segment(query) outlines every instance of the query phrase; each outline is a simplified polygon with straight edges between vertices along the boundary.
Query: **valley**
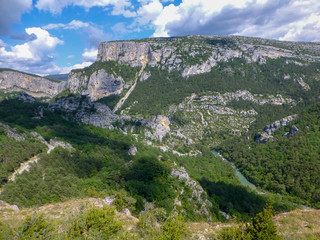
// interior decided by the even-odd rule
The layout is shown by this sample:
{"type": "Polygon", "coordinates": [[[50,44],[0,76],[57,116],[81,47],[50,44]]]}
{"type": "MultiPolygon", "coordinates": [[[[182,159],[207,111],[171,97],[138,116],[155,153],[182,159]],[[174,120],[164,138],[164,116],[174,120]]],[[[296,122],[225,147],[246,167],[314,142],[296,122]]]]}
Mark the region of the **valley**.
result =
{"type": "MultiPolygon", "coordinates": [[[[235,36],[185,36],[183,37],[159,38],[104,42],[100,43],[96,62],[85,68],[70,71],[67,81],[56,81],[8,69],[0,69],[0,174],[1,202],[0,235],[26,237],[23,227],[34,222],[46,222],[45,230],[52,233],[52,239],[81,239],[86,233],[92,239],[226,239],[221,237],[245,231],[249,240],[254,236],[253,221],[266,221],[284,239],[313,239],[319,238],[318,212],[320,197],[320,158],[319,154],[320,124],[320,43],[290,42],[235,36]],[[81,232],[79,222],[92,221],[93,216],[105,216],[118,230],[96,230],[81,232]],[[182,233],[170,223],[175,221],[186,231],[182,233]],[[13,212],[9,208],[15,205],[20,209],[13,212]],[[40,209],[37,214],[32,215],[32,208],[40,209]],[[174,231],[180,238],[169,238],[174,231]],[[307,205],[310,210],[298,210],[307,205]],[[76,221],[68,222],[72,215],[76,221]],[[251,223],[242,227],[241,222],[251,223]]],[[[99,218],[94,222],[105,221],[99,218]]]]}

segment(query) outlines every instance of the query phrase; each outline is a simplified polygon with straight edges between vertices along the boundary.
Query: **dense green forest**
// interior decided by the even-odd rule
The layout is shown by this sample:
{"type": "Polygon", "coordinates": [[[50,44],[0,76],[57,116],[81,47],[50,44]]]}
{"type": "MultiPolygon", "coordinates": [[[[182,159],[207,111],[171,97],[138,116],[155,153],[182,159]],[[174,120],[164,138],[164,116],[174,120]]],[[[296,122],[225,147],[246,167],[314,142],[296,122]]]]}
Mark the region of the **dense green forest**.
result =
{"type": "MultiPolygon", "coordinates": [[[[5,177],[29,157],[39,153],[41,160],[28,171],[16,176],[16,180],[6,183],[0,197],[4,201],[21,207],[38,206],[49,203],[63,201],[73,198],[110,196],[123,191],[119,196],[119,201],[125,205],[129,196],[134,198],[133,210],[137,213],[144,209],[144,200],[154,203],[156,207],[165,209],[169,214],[174,207],[174,199],[179,197],[184,208],[186,220],[206,220],[195,212],[192,193],[192,189],[177,179],[170,176],[171,170],[175,163],[185,168],[191,176],[199,182],[209,195],[209,199],[213,205],[210,210],[215,219],[224,220],[218,210],[222,210],[240,219],[247,219],[263,209],[268,196],[260,196],[241,185],[230,165],[213,155],[208,148],[204,146],[200,147],[202,154],[194,157],[180,157],[169,152],[163,152],[156,148],[148,146],[136,141],[133,136],[124,134],[116,130],[103,129],[87,125],[80,125],[76,123],[64,120],[59,114],[45,110],[46,103],[27,103],[14,98],[0,101],[0,122],[19,128],[22,133],[35,131],[42,135],[47,141],[54,138],[67,142],[73,146],[72,150],[57,148],[47,155],[45,147],[38,149],[25,156],[23,150],[19,154],[24,158],[9,169],[4,170],[5,177]],[[138,148],[138,153],[134,156],[128,155],[128,150],[133,144],[138,148]],[[34,118],[40,109],[44,110],[42,118],[34,118]],[[180,198],[177,193],[183,189],[184,194],[180,198]],[[239,200],[238,196],[242,196],[246,201],[239,200]]],[[[276,210],[287,210],[295,207],[289,202],[284,202],[279,198],[275,203],[276,210]]],[[[1,147],[0,154],[6,154],[6,149],[1,147]]],[[[3,132],[1,137],[6,138],[3,132]]],[[[12,144],[21,144],[17,148],[24,142],[12,144]]]]}
{"type": "Polygon", "coordinates": [[[234,140],[227,142],[221,145],[221,149],[226,157],[233,161],[252,182],[269,191],[294,196],[305,200],[307,204],[311,204],[312,206],[319,207],[320,179],[319,175],[320,167],[320,154],[319,150],[320,142],[320,104],[316,104],[309,107],[302,112],[294,124],[299,130],[297,134],[284,137],[283,134],[290,131],[290,125],[277,131],[274,136],[274,140],[264,144],[254,143],[250,141],[242,139],[238,139],[238,144],[234,144],[234,140]]]}
{"type": "Polygon", "coordinates": [[[299,102],[302,98],[302,103],[307,105],[318,101],[317,95],[320,91],[320,87],[317,81],[316,70],[320,65],[319,63],[311,63],[305,66],[298,65],[284,58],[268,59],[266,64],[251,63],[249,64],[242,59],[234,59],[228,62],[219,62],[217,66],[212,68],[211,72],[192,76],[185,78],[181,76],[180,72],[176,71],[169,72],[165,69],[153,67],[146,67],[145,71],[149,71],[151,74],[147,81],[139,82],[136,87],[134,92],[130,95],[123,108],[130,107],[129,114],[140,114],[147,116],[162,114],[166,112],[171,104],[180,104],[185,98],[193,93],[198,94],[213,91],[222,93],[227,92],[234,92],[238,90],[246,90],[256,94],[281,94],[284,96],[289,96],[299,102]],[[301,91],[301,86],[294,81],[303,75],[312,90],[309,91],[301,91]],[[291,78],[285,79],[284,74],[290,74],[291,78]],[[232,69],[226,72],[225,69],[232,69]]]}
{"type": "MultiPolygon", "coordinates": [[[[41,160],[28,171],[17,176],[15,181],[6,183],[0,198],[12,204],[16,204],[21,207],[38,206],[52,202],[63,201],[74,197],[103,196],[111,195],[123,188],[125,195],[135,197],[135,208],[137,212],[141,211],[144,207],[143,199],[153,203],[158,207],[164,208],[169,213],[174,207],[174,200],[177,196],[177,189],[185,189],[185,196],[181,199],[188,219],[201,220],[195,212],[191,201],[189,199],[193,191],[175,178],[170,177],[173,161],[185,167],[192,176],[199,181],[204,178],[213,183],[222,183],[236,185],[240,185],[231,167],[212,155],[208,148],[202,149],[203,154],[196,157],[180,157],[169,152],[165,153],[156,148],[149,147],[136,141],[131,135],[127,136],[116,130],[103,129],[87,125],[81,125],[64,120],[59,114],[44,110],[46,103],[29,103],[14,99],[8,99],[0,102],[0,121],[19,128],[21,132],[37,131],[48,141],[54,138],[70,143],[73,147],[73,151],[57,148],[47,155],[45,148],[35,140],[41,149],[36,149],[28,155],[22,151],[15,157],[20,159],[9,169],[4,170],[4,177],[17,168],[20,162],[25,161],[28,157],[39,153],[41,160]],[[134,144],[138,149],[138,154],[134,156],[128,155],[129,147],[134,144]],[[35,118],[40,108],[44,111],[42,118],[35,118]],[[161,161],[157,160],[161,154],[161,161]]],[[[266,200],[261,200],[257,206],[246,212],[238,206],[225,209],[244,216],[252,216],[262,209],[266,200]]],[[[214,217],[220,218],[218,210],[225,203],[212,193],[210,199],[214,206],[211,210],[214,217]]],[[[251,200],[255,201],[256,197],[246,189],[239,186],[239,191],[245,195],[252,196],[251,200]]],[[[8,150],[1,148],[0,152],[3,156],[8,150]]],[[[17,148],[23,143],[16,142],[17,148]]],[[[7,138],[2,131],[3,138],[7,138]]],[[[11,139],[8,143],[15,141],[11,139]]]]}

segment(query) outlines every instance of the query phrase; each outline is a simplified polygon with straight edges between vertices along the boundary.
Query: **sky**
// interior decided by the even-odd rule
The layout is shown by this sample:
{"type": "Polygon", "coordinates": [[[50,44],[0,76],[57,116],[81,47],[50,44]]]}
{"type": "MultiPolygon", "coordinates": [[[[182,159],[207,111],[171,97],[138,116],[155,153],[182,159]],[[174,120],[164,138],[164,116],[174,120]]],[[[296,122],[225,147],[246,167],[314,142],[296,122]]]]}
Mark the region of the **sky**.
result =
{"type": "Polygon", "coordinates": [[[87,67],[96,60],[98,44],[104,41],[127,40],[154,37],[162,37],[192,35],[236,35],[257,37],[288,41],[297,41],[320,42],[320,0],[314,0],[131,0],[0,0],[0,68],[10,68],[26,72],[42,75],[68,73],[71,69],[87,67]]]}

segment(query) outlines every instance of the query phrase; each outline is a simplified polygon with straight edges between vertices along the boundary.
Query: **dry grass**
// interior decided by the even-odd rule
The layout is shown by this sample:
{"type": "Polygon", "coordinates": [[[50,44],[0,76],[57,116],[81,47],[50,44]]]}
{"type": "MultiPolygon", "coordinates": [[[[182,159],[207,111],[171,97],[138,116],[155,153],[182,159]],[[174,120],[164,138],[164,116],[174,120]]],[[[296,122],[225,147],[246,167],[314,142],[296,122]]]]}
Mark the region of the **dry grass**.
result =
{"type": "MultiPolygon", "coordinates": [[[[44,214],[46,220],[47,220],[56,226],[60,226],[60,231],[63,231],[66,224],[83,210],[94,205],[102,205],[102,199],[76,199],[60,203],[49,204],[38,208],[27,208],[16,211],[10,206],[0,201],[0,216],[1,222],[8,225],[12,228],[17,228],[22,224],[26,217],[35,214],[44,214]]],[[[274,219],[278,227],[279,234],[283,237],[284,240],[309,240],[320,239],[320,210],[297,210],[289,212],[278,214],[274,219]]],[[[189,239],[208,239],[210,235],[225,227],[236,226],[238,225],[234,223],[215,223],[198,222],[194,223],[187,223],[188,232],[192,235],[189,239]]],[[[137,230],[138,219],[130,215],[126,215],[125,213],[117,213],[118,219],[124,222],[124,230],[131,231],[137,230]]]]}
{"type": "MultiPolygon", "coordinates": [[[[284,213],[279,214],[274,217],[275,222],[278,227],[278,233],[282,236],[284,240],[313,240],[320,239],[320,210],[313,210],[295,210],[290,212],[284,213]]],[[[216,233],[223,228],[232,226],[235,227],[239,226],[235,223],[204,223],[188,223],[187,225],[189,230],[192,234],[192,239],[208,239],[209,236],[216,233]]]]}
{"type": "Polygon", "coordinates": [[[295,210],[290,212],[280,214],[275,217],[275,221],[278,227],[279,234],[286,240],[288,239],[293,240],[301,240],[306,239],[311,240],[316,239],[320,239],[320,210],[295,210]]]}
{"type": "MultiPolygon", "coordinates": [[[[102,206],[103,204],[102,199],[94,199],[91,198],[87,199],[80,199],[70,200],[65,202],[49,204],[38,208],[26,208],[19,210],[13,210],[11,206],[0,202],[0,218],[2,223],[11,227],[9,228],[16,229],[21,225],[27,216],[31,216],[34,214],[43,214],[46,220],[51,223],[57,227],[59,227],[60,231],[64,231],[64,228],[68,226],[66,225],[70,222],[82,211],[93,206],[102,206]]],[[[126,215],[125,213],[117,213],[117,218],[124,222],[124,230],[130,230],[136,228],[137,222],[138,224],[138,219],[130,215],[126,215]]]]}

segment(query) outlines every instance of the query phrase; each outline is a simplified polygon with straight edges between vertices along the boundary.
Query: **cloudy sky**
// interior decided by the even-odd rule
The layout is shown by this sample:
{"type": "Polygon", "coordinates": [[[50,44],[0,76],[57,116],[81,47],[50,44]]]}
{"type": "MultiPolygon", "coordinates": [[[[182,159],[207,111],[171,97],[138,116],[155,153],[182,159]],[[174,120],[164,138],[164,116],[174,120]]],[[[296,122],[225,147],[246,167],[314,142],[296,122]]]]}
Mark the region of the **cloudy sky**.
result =
{"type": "Polygon", "coordinates": [[[102,41],[135,39],[139,38],[190,35],[241,35],[283,40],[320,42],[320,0],[314,0],[130,0],[0,0],[0,68],[10,68],[42,75],[60,73],[68,73],[71,69],[89,66],[96,58],[98,44],[102,41]]]}

